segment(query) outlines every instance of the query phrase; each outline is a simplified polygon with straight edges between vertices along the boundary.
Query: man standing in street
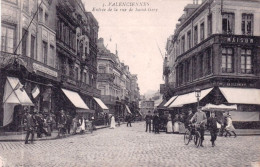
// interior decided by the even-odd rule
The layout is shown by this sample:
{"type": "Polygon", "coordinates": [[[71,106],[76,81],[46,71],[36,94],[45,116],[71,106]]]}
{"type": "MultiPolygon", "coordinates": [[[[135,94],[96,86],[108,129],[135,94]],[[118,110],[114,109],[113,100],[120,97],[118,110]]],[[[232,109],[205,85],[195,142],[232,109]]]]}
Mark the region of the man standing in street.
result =
{"type": "Polygon", "coordinates": [[[151,113],[149,110],[148,113],[145,118],[146,122],[146,133],[149,127],[149,132],[151,132],[151,122],[152,118],[151,113]]]}
{"type": "Polygon", "coordinates": [[[202,107],[200,106],[198,106],[197,109],[197,111],[191,119],[190,121],[193,122],[195,119],[196,124],[199,124],[199,130],[201,137],[201,141],[200,146],[203,147],[203,143],[205,130],[205,124],[207,123],[207,119],[206,114],[202,111],[202,107]]]}
{"type": "Polygon", "coordinates": [[[156,135],[157,132],[159,135],[159,127],[160,119],[158,113],[155,113],[154,117],[153,118],[154,131],[156,135]]]}
{"type": "Polygon", "coordinates": [[[28,109],[26,109],[25,122],[25,130],[27,131],[25,140],[25,144],[28,144],[28,140],[30,133],[31,135],[31,143],[33,143],[34,136],[35,126],[36,126],[33,117],[31,113],[29,113],[28,109]]]}
{"type": "Polygon", "coordinates": [[[215,112],[212,112],[211,115],[208,120],[208,125],[210,132],[211,136],[211,140],[210,140],[212,143],[212,147],[216,146],[215,145],[215,140],[217,139],[217,135],[218,131],[217,124],[218,121],[216,117],[215,116],[215,112]]]}
{"type": "Polygon", "coordinates": [[[127,124],[127,128],[129,124],[131,128],[131,119],[132,119],[130,114],[127,114],[126,118],[127,124]]]}

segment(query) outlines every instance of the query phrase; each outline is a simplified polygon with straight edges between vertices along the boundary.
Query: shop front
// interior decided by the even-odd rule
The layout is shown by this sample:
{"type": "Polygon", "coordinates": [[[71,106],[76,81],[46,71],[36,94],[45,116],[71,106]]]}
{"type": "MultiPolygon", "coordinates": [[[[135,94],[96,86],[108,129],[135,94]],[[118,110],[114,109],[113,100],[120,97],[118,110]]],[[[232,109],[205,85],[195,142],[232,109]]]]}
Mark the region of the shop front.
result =
{"type": "Polygon", "coordinates": [[[29,108],[30,106],[34,106],[34,105],[28,95],[24,88],[24,85],[22,85],[19,79],[15,77],[7,77],[4,88],[3,103],[3,118],[2,123],[3,121],[3,127],[8,131],[18,131],[22,130],[23,124],[23,117],[25,113],[25,107],[29,108]]]}

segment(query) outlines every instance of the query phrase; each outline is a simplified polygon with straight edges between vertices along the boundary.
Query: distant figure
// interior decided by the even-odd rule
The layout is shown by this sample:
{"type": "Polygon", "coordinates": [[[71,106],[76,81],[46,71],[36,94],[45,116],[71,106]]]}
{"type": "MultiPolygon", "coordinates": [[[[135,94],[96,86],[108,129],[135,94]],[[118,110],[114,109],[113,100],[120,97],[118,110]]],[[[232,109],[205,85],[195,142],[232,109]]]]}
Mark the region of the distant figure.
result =
{"type": "Polygon", "coordinates": [[[148,129],[149,127],[149,132],[151,132],[151,128],[152,116],[150,111],[147,112],[149,113],[145,116],[146,124],[146,133],[148,129]]]}
{"type": "Polygon", "coordinates": [[[231,114],[228,114],[227,117],[227,121],[226,132],[227,132],[225,136],[226,138],[228,134],[230,138],[231,134],[230,132],[231,132],[235,135],[233,136],[236,137],[235,129],[232,122],[231,114]]]}
{"type": "Polygon", "coordinates": [[[158,113],[156,113],[153,118],[154,131],[156,135],[157,132],[159,135],[159,127],[160,119],[158,113]]]}
{"type": "Polygon", "coordinates": [[[193,117],[192,109],[190,107],[188,110],[188,115],[186,116],[185,123],[185,127],[188,128],[188,126],[192,117],[193,117]]]}
{"type": "Polygon", "coordinates": [[[179,121],[179,116],[180,115],[176,114],[174,120],[173,119],[174,124],[174,128],[172,129],[174,129],[174,133],[179,133],[179,123],[180,119],[179,121]]]}
{"type": "Polygon", "coordinates": [[[170,113],[167,118],[167,124],[166,133],[173,133],[172,119],[170,113]]]}
{"type": "Polygon", "coordinates": [[[115,127],[115,118],[113,114],[111,118],[111,123],[110,128],[114,129],[115,127]]]}
{"type": "Polygon", "coordinates": [[[126,118],[127,124],[127,128],[129,124],[130,128],[131,126],[131,119],[132,119],[130,114],[127,114],[126,118]]]}

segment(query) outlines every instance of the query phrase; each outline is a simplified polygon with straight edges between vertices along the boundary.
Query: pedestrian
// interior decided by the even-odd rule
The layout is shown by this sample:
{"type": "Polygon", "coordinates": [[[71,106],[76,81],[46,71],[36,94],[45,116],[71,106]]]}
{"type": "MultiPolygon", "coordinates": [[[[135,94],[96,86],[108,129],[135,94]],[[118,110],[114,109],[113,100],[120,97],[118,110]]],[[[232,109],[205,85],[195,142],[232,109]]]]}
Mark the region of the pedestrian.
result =
{"type": "Polygon", "coordinates": [[[185,133],[185,127],[184,123],[185,121],[183,112],[181,115],[180,113],[179,120],[179,133],[185,133]]]}
{"type": "Polygon", "coordinates": [[[220,123],[220,121],[218,121],[218,120],[215,116],[215,112],[212,112],[210,117],[209,117],[207,122],[208,124],[209,132],[210,130],[211,140],[210,140],[212,143],[212,147],[216,146],[215,145],[215,142],[217,138],[218,129],[217,127],[217,123],[220,123]]]}
{"type": "Polygon", "coordinates": [[[220,132],[220,136],[223,136],[225,131],[226,133],[227,131],[226,132],[227,120],[227,114],[229,113],[224,113],[222,119],[221,127],[220,132]]]}
{"type": "Polygon", "coordinates": [[[126,116],[127,126],[128,128],[128,124],[131,128],[131,119],[132,119],[130,114],[127,114],[126,116]]]}
{"type": "Polygon", "coordinates": [[[179,121],[179,116],[180,115],[176,114],[174,120],[173,118],[174,126],[173,127],[174,133],[179,133],[179,123],[180,119],[179,121]]]}
{"type": "Polygon", "coordinates": [[[200,106],[198,106],[197,109],[197,111],[193,116],[190,121],[191,122],[195,121],[199,126],[198,130],[199,130],[201,137],[201,141],[200,146],[203,147],[203,143],[205,130],[205,124],[207,123],[207,119],[206,114],[202,111],[202,107],[200,106]]]}
{"type": "Polygon", "coordinates": [[[25,144],[29,144],[28,141],[28,140],[31,133],[31,142],[32,144],[34,139],[35,125],[36,127],[35,121],[33,117],[32,112],[30,113],[28,109],[26,109],[25,112],[26,112],[24,120],[26,133],[25,142],[25,144]]]}
{"type": "Polygon", "coordinates": [[[35,117],[36,121],[37,133],[37,138],[42,138],[42,134],[46,135],[44,136],[49,136],[47,132],[44,128],[44,118],[42,114],[42,113],[37,112],[37,110],[35,110],[36,112],[35,117]]]}
{"type": "Polygon", "coordinates": [[[67,120],[65,113],[66,112],[62,109],[60,112],[60,115],[58,123],[58,136],[59,138],[61,134],[64,136],[66,132],[66,120],[67,122],[66,118],[67,120]]]}
{"type": "Polygon", "coordinates": [[[234,135],[235,138],[237,136],[235,132],[235,129],[232,122],[231,114],[228,114],[227,117],[227,121],[226,132],[227,132],[225,136],[226,138],[228,134],[230,138],[231,135],[231,131],[234,135]]]}
{"type": "Polygon", "coordinates": [[[151,111],[148,111],[148,113],[145,117],[146,123],[146,133],[148,130],[148,128],[150,133],[151,131],[151,124],[152,118],[151,111]]]}
{"type": "Polygon", "coordinates": [[[118,126],[120,126],[120,116],[117,117],[118,126]]]}
{"type": "Polygon", "coordinates": [[[153,118],[154,130],[155,134],[158,133],[159,135],[159,127],[160,119],[158,113],[155,113],[154,117],[153,118]]]}
{"type": "Polygon", "coordinates": [[[73,119],[72,121],[73,125],[73,133],[71,134],[75,135],[76,133],[76,131],[79,125],[79,117],[77,114],[73,119]]]}
{"type": "Polygon", "coordinates": [[[114,129],[115,127],[115,118],[113,114],[111,118],[111,123],[110,128],[114,129]]]}
{"type": "Polygon", "coordinates": [[[70,131],[73,117],[72,119],[72,116],[69,114],[67,114],[66,117],[67,117],[66,124],[66,128],[68,132],[69,135],[70,133],[70,131]]]}
{"type": "Polygon", "coordinates": [[[193,115],[192,110],[190,107],[188,110],[188,115],[186,117],[184,125],[185,125],[185,128],[188,128],[188,126],[193,115]]]}
{"type": "Polygon", "coordinates": [[[168,133],[173,133],[173,129],[172,120],[171,114],[169,114],[167,118],[166,134],[167,133],[170,134],[168,133]]]}
{"type": "Polygon", "coordinates": [[[47,127],[49,135],[51,136],[51,132],[53,131],[53,126],[52,128],[53,124],[53,119],[50,112],[48,114],[47,112],[46,121],[48,125],[48,129],[47,127]]]}

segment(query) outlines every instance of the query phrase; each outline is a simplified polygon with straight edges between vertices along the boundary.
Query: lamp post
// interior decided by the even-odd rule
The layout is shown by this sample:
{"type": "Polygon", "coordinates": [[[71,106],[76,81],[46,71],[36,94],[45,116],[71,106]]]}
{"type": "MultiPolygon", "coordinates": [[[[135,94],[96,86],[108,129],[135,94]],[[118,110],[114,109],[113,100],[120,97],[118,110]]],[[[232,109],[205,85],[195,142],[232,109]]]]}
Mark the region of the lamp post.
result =
{"type": "Polygon", "coordinates": [[[195,89],[195,96],[197,99],[197,105],[199,108],[199,99],[201,95],[201,90],[199,89],[195,89]]]}

